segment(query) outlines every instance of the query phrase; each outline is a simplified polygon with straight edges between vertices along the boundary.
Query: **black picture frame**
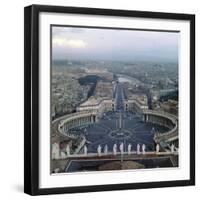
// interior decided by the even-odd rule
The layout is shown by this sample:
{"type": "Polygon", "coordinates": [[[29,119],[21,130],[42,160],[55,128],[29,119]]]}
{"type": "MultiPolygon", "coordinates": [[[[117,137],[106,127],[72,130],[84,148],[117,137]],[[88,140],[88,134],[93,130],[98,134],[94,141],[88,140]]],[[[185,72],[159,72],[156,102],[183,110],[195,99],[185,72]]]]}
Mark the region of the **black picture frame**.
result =
{"type": "Polygon", "coordinates": [[[49,6],[45,5],[32,5],[24,8],[24,93],[24,167],[24,192],[31,195],[41,195],[67,193],[88,192],[133,189],[169,187],[180,186],[195,185],[195,15],[189,14],[181,14],[169,13],[120,10],[103,9],[75,7],[49,6]],[[136,183],[118,184],[100,185],[73,187],[51,188],[39,188],[39,111],[40,107],[39,102],[39,85],[40,87],[39,78],[39,15],[41,12],[58,13],[66,13],[85,14],[107,16],[137,17],[144,18],[180,20],[188,20],[190,23],[190,180],[185,180],[154,182],[136,183]]]}

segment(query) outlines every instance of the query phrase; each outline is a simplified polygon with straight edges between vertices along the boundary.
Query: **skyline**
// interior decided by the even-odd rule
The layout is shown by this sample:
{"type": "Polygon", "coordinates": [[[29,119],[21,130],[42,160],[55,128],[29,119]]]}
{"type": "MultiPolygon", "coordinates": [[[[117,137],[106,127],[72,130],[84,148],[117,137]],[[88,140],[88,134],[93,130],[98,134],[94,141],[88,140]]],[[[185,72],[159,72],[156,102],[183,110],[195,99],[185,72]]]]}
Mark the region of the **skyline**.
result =
{"type": "Polygon", "coordinates": [[[101,60],[132,61],[153,61],[174,62],[178,62],[178,40],[179,32],[167,32],[149,31],[112,29],[108,29],[69,27],[64,27],[52,26],[52,56],[53,60],[101,60]]]}

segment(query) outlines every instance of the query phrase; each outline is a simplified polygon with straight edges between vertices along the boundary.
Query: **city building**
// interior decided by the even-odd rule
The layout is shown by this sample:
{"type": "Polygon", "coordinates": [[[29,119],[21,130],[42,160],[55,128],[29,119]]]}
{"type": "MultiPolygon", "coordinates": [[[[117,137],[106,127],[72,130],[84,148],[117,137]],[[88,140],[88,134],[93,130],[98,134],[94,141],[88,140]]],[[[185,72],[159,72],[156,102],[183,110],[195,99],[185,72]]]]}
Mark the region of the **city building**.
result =
{"type": "Polygon", "coordinates": [[[129,95],[129,99],[125,100],[124,105],[126,110],[129,111],[136,111],[140,113],[144,112],[143,111],[148,109],[148,99],[146,95],[142,94],[137,94],[133,95],[133,93],[130,97],[129,95]]]}

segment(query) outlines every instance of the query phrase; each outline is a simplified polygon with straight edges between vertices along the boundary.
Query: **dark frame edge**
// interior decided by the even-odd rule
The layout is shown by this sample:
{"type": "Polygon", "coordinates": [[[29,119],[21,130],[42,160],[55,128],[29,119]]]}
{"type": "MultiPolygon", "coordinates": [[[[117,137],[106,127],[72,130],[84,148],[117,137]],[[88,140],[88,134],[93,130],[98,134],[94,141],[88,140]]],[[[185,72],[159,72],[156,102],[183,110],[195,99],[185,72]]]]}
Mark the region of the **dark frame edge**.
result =
{"type": "Polygon", "coordinates": [[[195,144],[195,15],[190,15],[190,175],[191,185],[195,185],[195,144]]]}
{"type": "Polygon", "coordinates": [[[33,41],[38,41],[38,35],[35,31],[33,35],[33,30],[38,30],[37,25],[38,18],[38,14],[35,10],[34,6],[28,6],[24,8],[24,193],[31,195],[35,195],[38,194],[39,166],[39,153],[38,155],[39,149],[38,139],[39,137],[39,122],[38,116],[39,106],[39,89],[38,85],[39,85],[38,49],[38,44],[33,41]]]}
{"type": "Polygon", "coordinates": [[[43,12],[62,13],[86,14],[95,15],[115,16],[129,17],[133,17],[133,15],[137,15],[137,17],[146,18],[160,18],[162,15],[162,19],[166,19],[183,20],[190,20],[190,19],[193,15],[194,14],[184,13],[180,13],[160,12],[153,11],[135,10],[116,9],[104,8],[89,7],[69,6],[63,6],[53,5],[35,4],[30,5],[36,9],[40,10],[43,12]]]}
{"type": "Polygon", "coordinates": [[[31,67],[30,69],[31,63],[31,36],[32,38],[31,31],[31,21],[32,11],[31,6],[29,6],[24,8],[24,192],[28,194],[32,193],[31,185],[32,181],[31,168],[32,163],[31,162],[31,67]]]}
{"type": "Polygon", "coordinates": [[[45,188],[39,189],[36,195],[44,195],[63,194],[82,193],[110,191],[119,191],[137,189],[153,189],[169,187],[173,187],[190,186],[194,185],[192,180],[191,179],[189,180],[183,180],[171,181],[153,182],[135,183],[119,184],[99,185],[88,186],[72,187],[51,188],[45,188]]]}

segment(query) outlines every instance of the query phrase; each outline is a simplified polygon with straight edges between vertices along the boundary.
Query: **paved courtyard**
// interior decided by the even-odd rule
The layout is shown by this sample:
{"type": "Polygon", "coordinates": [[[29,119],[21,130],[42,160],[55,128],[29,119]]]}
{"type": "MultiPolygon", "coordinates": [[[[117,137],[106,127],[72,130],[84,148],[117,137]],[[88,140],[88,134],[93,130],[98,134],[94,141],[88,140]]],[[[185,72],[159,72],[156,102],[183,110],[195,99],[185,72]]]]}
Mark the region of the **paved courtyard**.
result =
{"type": "Polygon", "coordinates": [[[97,123],[86,126],[78,127],[70,130],[71,134],[72,133],[80,134],[85,136],[87,140],[87,144],[88,152],[96,152],[98,145],[101,145],[102,149],[107,145],[108,147],[108,151],[113,151],[113,145],[117,143],[117,148],[118,152],[120,143],[124,142],[124,151],[128,151],[127,150],[128,143],[132,145],[132,150],[136,150],[137,144],[146,144],[146,150],[149,151],[154,150],[154,143],[153,139],[155,132],[162,133],[168,131],[168,128],[156,124],[148,123],[143,122],[141,117],[136,114],[137,113],[132,112],[128,112],[119,110],[120,111],[111,111],[104,113],[101,119],[97,123]]]}

